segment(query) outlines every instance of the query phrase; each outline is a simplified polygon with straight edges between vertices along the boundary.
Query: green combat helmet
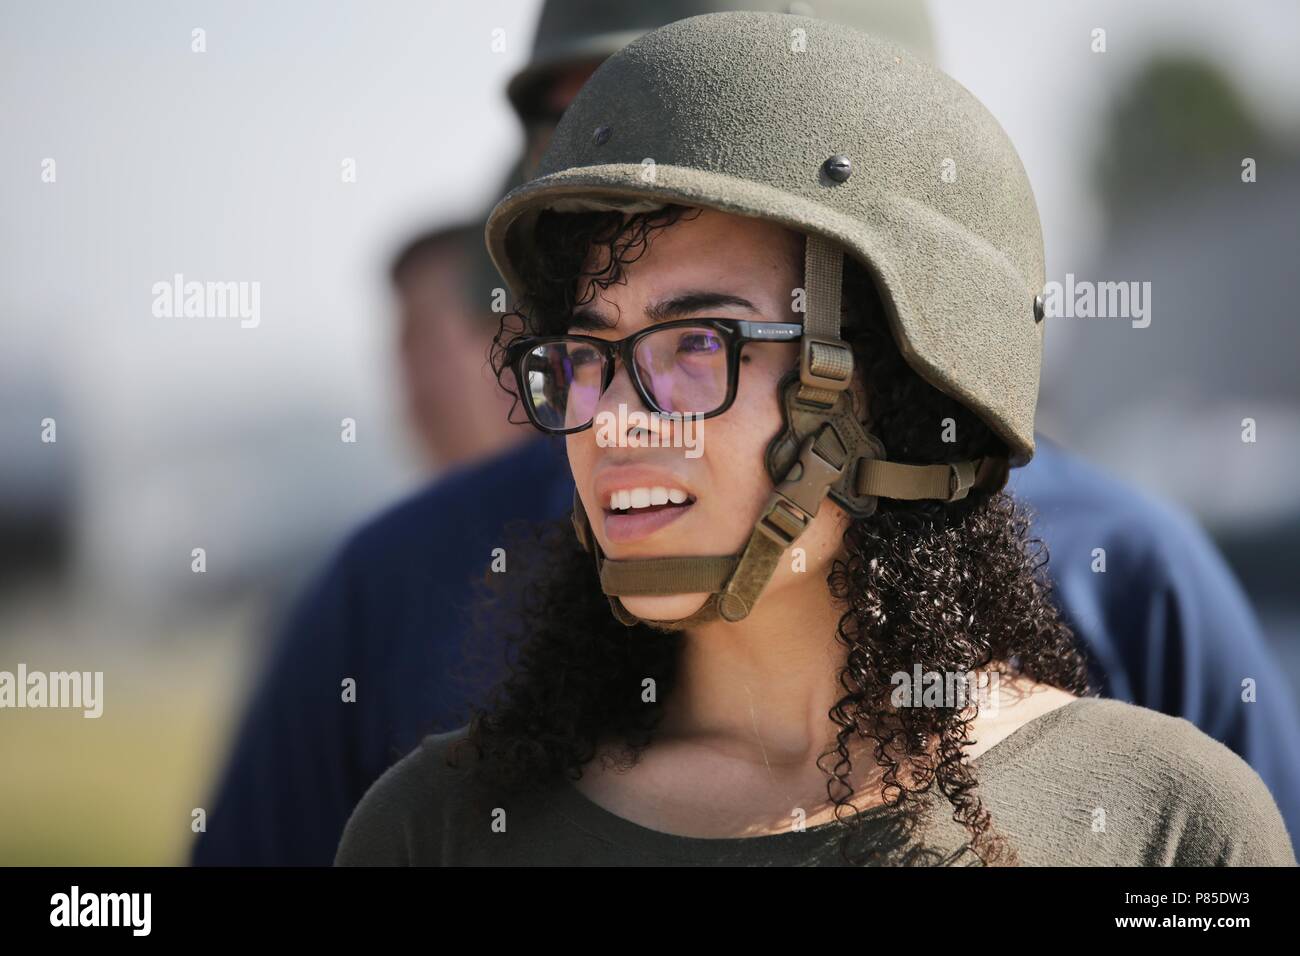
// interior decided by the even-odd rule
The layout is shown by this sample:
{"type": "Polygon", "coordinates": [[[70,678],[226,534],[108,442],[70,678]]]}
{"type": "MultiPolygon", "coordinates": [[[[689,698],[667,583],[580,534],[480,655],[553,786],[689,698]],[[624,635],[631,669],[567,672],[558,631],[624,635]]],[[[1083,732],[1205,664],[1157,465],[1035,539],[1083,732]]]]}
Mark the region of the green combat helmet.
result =
{"type": "MultiPolygon", "coordinates": [[[[563,109],[548,101],[548,90],[567,70],[593,67],[645,33],[676,20],[709,13],[741,10],[798,14],[840,23],[895,40],[929,61],[935,60],[933,27],[921,0],[661,0],[655,3],[611,2],[607,0],[544,0],[528,63],[508,82],[507,95],[528,137],[520,160],[510,171],[498,197],[531,178],[531,166],[543,151],[563,109]]],[[[467,251],[475,289],[494,290],[500,283],[481,242],[467,251]]]]}
{"type": "Polygon", "coordinates": [[[955,501],[974,487],[997,491],[1006,483],[1007,468],[1030,461],[1042,344],[1043,245],[1036,205],[1023,166],[1002,127],[965,87],[893,42],[817,19],[765,13],[719,13],[685,19],[646,34],[604,62],[564,114],[535,179],[511,191],[494,209],[485,230],[489,251],[516,299],[526,295],[516,264],[532,256],[535,220],[542,210],[652,210],[672,202],[773,221],[806,235],[805,302],[800,366],[778,386],[785,427],[767,448],[765,466],[776,487],[740,555],[615,561],[604,558],[576,493],[573,520],[580,542],[594,554],[600,581],[618,620],[672,630],[711,619],[741,620],[750,612],[784,552],[802,534],[827,494],[855,518],[873,513],[877,497],[955,501]],[[840,285],[844,254],[856,258],[874,278],[902,356],[920,377],[973,411],[1008,444],[1010,457],[917,466],[885,461],[885,449],[852,414],[852,350],[840,337],[840,285]],[[678,621],[643,621],[626,610],[617,595],[710,593],[698,612],[678,621]]]}

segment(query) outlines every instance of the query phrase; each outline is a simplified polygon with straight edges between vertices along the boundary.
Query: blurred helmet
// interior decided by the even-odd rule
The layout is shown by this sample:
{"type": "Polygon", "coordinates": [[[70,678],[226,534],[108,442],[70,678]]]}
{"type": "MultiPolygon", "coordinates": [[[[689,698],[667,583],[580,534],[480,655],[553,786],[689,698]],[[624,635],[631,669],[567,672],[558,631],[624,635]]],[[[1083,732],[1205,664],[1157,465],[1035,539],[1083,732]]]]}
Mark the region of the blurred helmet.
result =
{"type": "Polygon", "coordinates": [[[898,41],[918,55],[933,61],[934,47],[932,28],[923,3],[918,0],[719,0],[659,0],[653,3],[611,2],[607,0],[546,0],[542,9],[529,62],[508,82],[507,95],[523,122],[551,116],[545,105],[545,90],[563,71],[601,62],[644,33],[683,18],[717,12],[742,11],[789,13],[820,18],[877,34],[898,41]]]}

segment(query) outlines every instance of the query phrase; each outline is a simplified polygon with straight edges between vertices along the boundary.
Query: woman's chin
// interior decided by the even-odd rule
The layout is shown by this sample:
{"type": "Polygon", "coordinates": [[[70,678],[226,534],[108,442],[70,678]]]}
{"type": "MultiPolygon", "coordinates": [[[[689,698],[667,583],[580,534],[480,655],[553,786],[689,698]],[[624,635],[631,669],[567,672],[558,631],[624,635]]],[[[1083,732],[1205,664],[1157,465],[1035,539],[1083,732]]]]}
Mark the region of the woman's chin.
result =
{"type": "Polygon", "coordinates": [[[687,618],[699,610],[711,595],[707,593],[653,596],[627,596],[619,598],[622,605],[632,614],[644,620],[654,620],[669,621],[687,618]]]}

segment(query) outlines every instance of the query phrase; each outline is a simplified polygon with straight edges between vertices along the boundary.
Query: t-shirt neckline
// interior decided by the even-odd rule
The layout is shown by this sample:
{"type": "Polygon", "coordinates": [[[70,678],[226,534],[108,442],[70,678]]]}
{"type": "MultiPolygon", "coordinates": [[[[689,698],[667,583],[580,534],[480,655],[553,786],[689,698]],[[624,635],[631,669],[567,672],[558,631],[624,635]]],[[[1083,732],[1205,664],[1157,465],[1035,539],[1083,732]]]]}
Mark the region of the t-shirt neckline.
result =
{"type": "MultiPolygon", "coordinates": [[[[809,837],[829,836],[840,824],[835,820],[798,830],[773,834],[739,837],[693,837],[652,829],[615,814],[586,796],[570,781],[564,780],[553,789],[550,797],[556,810],[573,825],[611,845],[663,858],[684,861],[709,861],[738,854],[775,862],[796,850],[807,850],[809,837]]],[[[983,779],[1005,767],[1039,739],[1069,711],[1073,715],[1080,703],[1096,698],[1080,697],[1027,722],[970,761],[979,768],[983,779]]],[[[893,815],[894,807],[881,804],[856,813],[856,818],[864,827],[879,826],[893,815]]]]}

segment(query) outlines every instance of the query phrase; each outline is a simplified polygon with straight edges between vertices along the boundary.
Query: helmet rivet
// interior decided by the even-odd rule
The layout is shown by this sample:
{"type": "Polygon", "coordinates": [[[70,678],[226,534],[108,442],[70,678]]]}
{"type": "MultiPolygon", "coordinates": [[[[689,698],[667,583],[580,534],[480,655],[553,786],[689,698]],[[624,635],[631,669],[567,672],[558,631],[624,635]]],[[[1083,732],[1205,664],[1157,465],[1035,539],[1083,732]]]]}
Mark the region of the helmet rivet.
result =
{"type": "Polygon", "coordinates": [[[611,127],[603,125],[596,128],[593,134],[593,143],[597,146],[602,146],[608,141],[612,133],[611,127]]]}
{"type": "Polygon", "coordinates": [[[823,169],[827,177],[833,181],[841,183],[847,180],[852,172],[851,160],[843,154],[834,154],[827,158],[823,165],[823,169]]]}
{"type": "Polygon", "coordinates": [[[719,607],[720,612],[724,619],[733,622],[744,618],[747,614],[748,609],[744,600],[734,593],[730,593],[722,595],[719,607]]]}
{"type": "Polygon", "coordinates": [[[1035,322],[1041,322],[1045,315],[1045,302],[1043,294],[1039,293],[1034,297],[1033,306],[1035,322]]]}

